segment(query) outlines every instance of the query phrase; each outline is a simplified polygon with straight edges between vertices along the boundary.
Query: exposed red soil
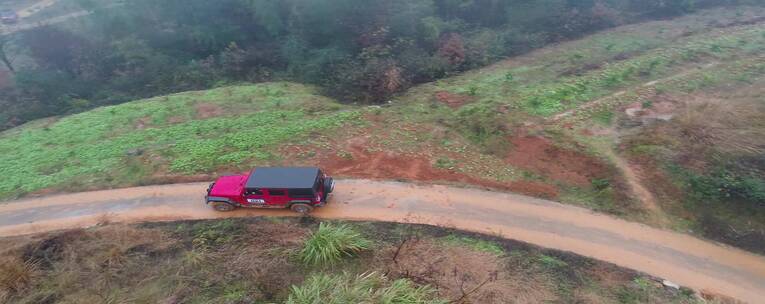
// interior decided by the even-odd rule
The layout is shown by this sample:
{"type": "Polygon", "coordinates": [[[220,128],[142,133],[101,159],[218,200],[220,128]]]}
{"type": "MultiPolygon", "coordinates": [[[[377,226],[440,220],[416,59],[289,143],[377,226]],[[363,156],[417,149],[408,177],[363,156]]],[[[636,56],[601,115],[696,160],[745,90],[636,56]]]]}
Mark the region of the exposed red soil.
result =
{"type": "Polygon", "coordinates": [[[503,189],[539,197],[554,198],[558,196],[558,190],[553,186],[540,183],[525,181],[519,181],[503,183],[475,178],[452,170],[434,168],[430,159],[414,155],[385,152],[367,152],[363,153],[354,153],[352,159],[334,156],[321,163],[323,167],[337,175],[377,179],[397,179],[429,182],[438,181],[452,182],[477,185],[490,188],[503,189]]]}
{"type": "Polygon", "coordinates": [[[554,186],[547,184],[538,182],[524,181],[516,181],[508,184],[507,189],[513,192],[519,193],[531,196],[546,198],[551,199],[557,198],[559,194],[559,190],[554,186]]]}
{"type": "Polygon", "coordinates": [[[604,163],[594,157],[585,155],[574,151],[561,148],[556,146],[549,140],[545,138],[536,136],[518,136],[510,138],[513,148],[508,154],[506,161],[514,166],[569,184],[579,186],[585,186],[590,185],[593,179],[603,178],[609,176],[609,169],[604,163]]]}
{"type": "Polygon", "coordinates": [[[195,105],[197,115],[197,118],[202,119],[206,119],[216,117],[223,115],[224,111],[221,107],[215,104],[207,103],[199,103],[195,105]]]}
{"type": "Polygon", "coordinates": [[[436,99],[441,102],[452,108],[458,108],[474,100],[474,97],[457,94],[452,93],[445,91],[440,91],[435,94],[436,99]]]}
{"type": "MultiPolygon", "coordinates": [[[[313,163],[318,165],[335,176],[374,179],[386,179],[429,182],[449,182],[463,184],[469,184],[489,188],[506,190],[527,195],[545,198],[557,198],[559,194],[558,189],[551,185],[528,181],[499,182],[477,178],[458,171],[438,168],[434,166],[434,161],[424,154],[406,153],[391,151],[373,151],[368,148],[368,144],[366,138],[353,138],[346,143],[344,151],[337,153],[322,153],[313,158],[313,163]]],[[[299,147],[293,147],[293,151],[286,152],[286,154],[298,154],[299,147]]]]}

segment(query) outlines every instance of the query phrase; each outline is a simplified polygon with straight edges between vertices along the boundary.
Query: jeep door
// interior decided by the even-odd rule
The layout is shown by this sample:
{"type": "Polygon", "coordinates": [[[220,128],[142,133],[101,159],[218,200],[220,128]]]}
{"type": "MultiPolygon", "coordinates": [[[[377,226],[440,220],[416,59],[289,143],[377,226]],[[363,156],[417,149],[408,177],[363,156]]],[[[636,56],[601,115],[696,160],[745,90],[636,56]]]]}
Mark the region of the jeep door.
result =
{"type": "Polygon", "coordinates": [[[269,208],[286,208],[289,201],[289,197],[288,197],[286,189],[269,189],[265,191],[266,199],[266,203],[269,208]]]}
{"type": "Polygon", "coordinates": [[[259,189],[247,189],[244,195],[246,204],[251,207],[266,207],[266,197],[263,190],[259,189]]]}

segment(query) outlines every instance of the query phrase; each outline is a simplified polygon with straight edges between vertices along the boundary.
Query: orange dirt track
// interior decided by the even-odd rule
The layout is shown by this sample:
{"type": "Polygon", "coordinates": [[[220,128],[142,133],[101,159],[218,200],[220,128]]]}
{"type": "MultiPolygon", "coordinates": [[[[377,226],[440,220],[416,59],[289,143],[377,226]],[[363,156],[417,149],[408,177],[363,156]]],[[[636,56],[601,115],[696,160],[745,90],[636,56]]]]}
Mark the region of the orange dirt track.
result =
{"type": "MultiPolygon", "coordinates": [[[[633,269],[699,290],[727,295],[752,303],[758,303],[765,299],[765,257],[679,233],[654,228],[595,213],[589,210],[525,196],[463,188],[365,180],[339,180],[335,193],[327,207],[315,211],[315,217],[330,219],[364,220],[427,224],[497,235],[555,249],[572,252],[633,269]]],[[[0,206],[0,236],[10,236],[89,226],[105,220],[113,222],[136,222],[259,216],[290,216],[295,214],[286,211],[260,210],[241,210],[229,213],[217,213],[205,206],[202,200],[207,184],[195,183],[111,190],[53,196],[7,203],[0,206]]]]}

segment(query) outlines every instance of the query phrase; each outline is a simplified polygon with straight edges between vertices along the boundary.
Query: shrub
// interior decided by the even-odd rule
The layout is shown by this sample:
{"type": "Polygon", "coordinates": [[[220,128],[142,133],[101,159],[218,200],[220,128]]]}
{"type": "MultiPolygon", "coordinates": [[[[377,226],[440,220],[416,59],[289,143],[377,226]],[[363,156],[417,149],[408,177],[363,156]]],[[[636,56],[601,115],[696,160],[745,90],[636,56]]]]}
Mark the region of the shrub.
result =
{"type": "Polygon", "coordinates": [[[507,151],[507,123],[502,113],[496,110],[498,105],[491,101],[481,101],[483,102],[469,104],[459,109],[454,118],[452,125],[461,131],[472,141],[478,144],[488,152],[494,154],[501,155],[507,151]]]}
{"type": "Polygon", "coordinates": [[[456,164],[454,160],[447,158],[438,158],[434,164],[436,168],[438,168],[448,170],[453,170],[456,168],[456,164]]]}
{"type": "Polygon", "coordinates": [[[598,190],[596,191],[601,191],[606,189],[610,187],[610,181],[607,179],[593,179],[591,182],[592,185],[594,189],[598,190]]]}
{"type": "Polygon", "coordinates": [[[478,93],[478,87],[474,86],[470,86],[468,89],[468,95],[472,96],[476,96],[478,93]]]}
{"type": "Polygon", "coordinates": [[[594,113],[593,116],[594,121],[602,125],[610,125],[613,121],[615,115],[614,112],[609,109],[604,109],[594,113]]]}
{"type": "Polygon", "coordinates": [[[567,267],[568,263],[556,257],[547,255],[541,254],[538,258],[539,263],[548,268],[558,268],[567,267]]]}
{"type": "Polygon", "coordinates": [[[701,175],[689,174],[688,179],[688,184],[694,197],[699,200],[718,200],[728,198],[741,199],[759,204],[765,206],[765,180],[751,176],[741,175],[734,172],[722,169],[718,169],[708,175],[701,175]]]}
{"type": "Polygon", "coordinates": [[[347,225],[334,225],[326,223],[321,223],[318,229],[306,240],[303,248],[299,254],[301,261],[308,265],[321,266],[331,265],[339,261],[344,257],[349,257],[371,248],[371,242],[347,225]]]}
{"type": "Polygon", "coordinates": [[[339,275],[316,274],[311,276],[300,286],[293,286],[286,304],[307,304],[320,303],[329,304],[352,303],[375,303],[406,304],[446,303],[446,301],[436,299],[434,290],[427,286],[418,287],[412,282],[406,279],[401,279],[391,282],[383,275],[374,272],[354,276],[346,273],[339,275]]]}

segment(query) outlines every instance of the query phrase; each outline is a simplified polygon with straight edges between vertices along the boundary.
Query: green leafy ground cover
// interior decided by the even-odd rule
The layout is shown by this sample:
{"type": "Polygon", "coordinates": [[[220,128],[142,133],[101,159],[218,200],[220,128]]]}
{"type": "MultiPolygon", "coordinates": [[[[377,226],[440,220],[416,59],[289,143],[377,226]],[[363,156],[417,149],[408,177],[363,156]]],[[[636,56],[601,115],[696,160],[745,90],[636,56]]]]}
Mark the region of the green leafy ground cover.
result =
{"type": "Polygon", "coordinates": [[[12,177],[0,180],[0,197],[10,197],[50,187],[61,187],[74,183],[82,185],[121,185],[138,183],[152,174],[165,170],[172,173],[187,174],[211,172],[222,166],[264,164],[278,157],[273,153],[280,144],[299,140],[312,133],[339,127],[358,118],[356,111],[342,111],[344,107],[328,99],[314,95],[312,88],[288,83],[269,83],[254,85],[229,87],[199,92],[191,92],[133,102],[116,106],[106,107],[56,120],[40,121],[3,133],[0,139],[0,175],[12,177]]]}
{"type": "MultiPolygon", "coordinates": [[[[641,31],[597,34],[552,52],[545,53],[528,64],[502,64],[415,88],[398,99],[404,102],[429,102],[435,92],[444,91],[472,97],[475,106],[494,107],[504,105],[514,110],[531,115],[548,116],[575,107],[581,103],[602,97],[626,87],[676,74],[686,66],[704,62],[720,61],[760,53],[765,45],[765,30],[755,24],[730,30],[696,33],[691,30],[692,35],[675,39],[667,39],[660,34],[653,36],[641,31]]],[[[697,23],[686,20],[688,28],[697,23]]]]}

